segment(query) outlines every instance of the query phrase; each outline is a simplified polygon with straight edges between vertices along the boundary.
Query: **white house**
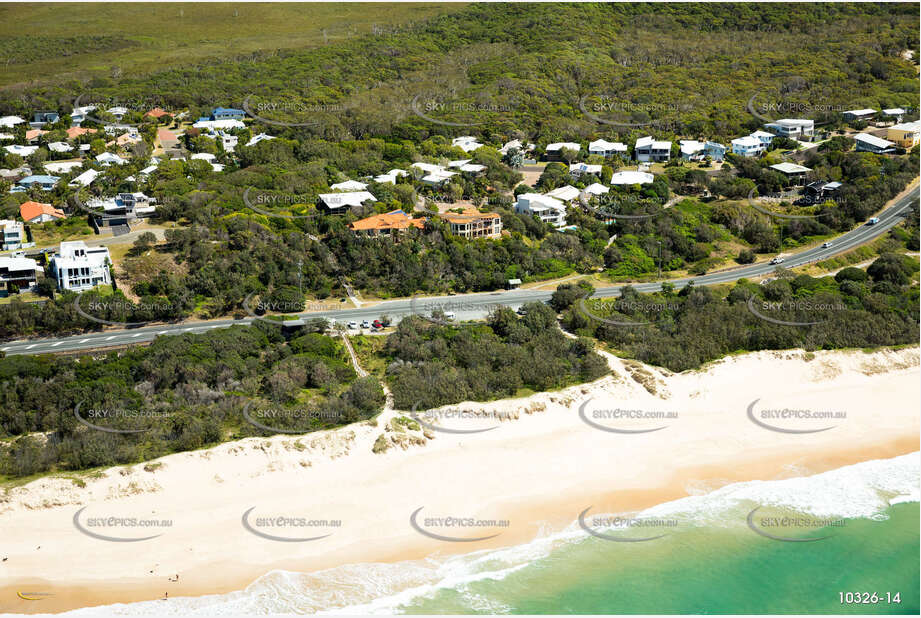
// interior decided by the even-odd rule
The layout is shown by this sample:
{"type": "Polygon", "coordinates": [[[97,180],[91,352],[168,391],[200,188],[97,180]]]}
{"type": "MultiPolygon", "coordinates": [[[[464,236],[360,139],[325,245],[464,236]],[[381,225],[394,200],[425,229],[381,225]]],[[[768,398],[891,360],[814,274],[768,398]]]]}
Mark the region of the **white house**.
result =
{"type": "Polygon", "coordinates": [[[656,141],[650,135],[636,140],[634,154],[637,160],[643,162],[661,162],[670,160],[672,142],[668,141],[656,141]]]}
{"type": "Polygon", "coordinates": [[[550,196],[534,193],[522,193],[518,197],[515,207],[515,212],[520,214],[529,215],[536,215],[542,221],[559,228],[566,225],[566,218],[565,205],[560,201],[550,196]]]}
{"type": "Polygon", "coordinates": [[[25,122],[25,120],[18,116],[4,116],[0,118],[0,127],[11,128],[17,125],[25,122]]]}
{"type": "Polygon", "coordinates": [[[113,165],[124,165],[128,163],[128,160],[123,158],[116,154],[107,152],[103,152],[95,157],[95,160],[100,164],[105,167],[113,165]]]}
{"type": "Polygon", "coordinates": [[[811,137],[814,133],[814,121],[809,119],[781,119],[764,125],[766,130],[777,136],[799,139],[806,137],[811,137]]]}
{"type": "Polygon", "coordinates": [[[259,143],[259,142],[268,140],[277,139],[273,136],[269,135],[265,133],[261,133],[251,137],[251,139],[247,142],[246,146],[252,146],[259,143]]]}
{"type": "Polygon", "coordinates": [[[55,174],[68,174],[82,167],[83,163],[82,161],[61,161],[57,162],[49,162],[44,164],[44,168],[48,171],[55,174]]]}
{"type": "Polygon", "coordinates": [[[548,192],[546,195],[555,199],[565,202],[570,202],[578,198],[581,192],[576,188],[570,185],[565,185],[548,192]]]}
{"type": "Polygon", "coordinates": [[[2,250],[12,250],[29,247],[35,244],[26,242],[26,236],[22,222],[10,220],[0,220],[0,240],[2,240],[2,250]]]}
{"type": "Polygon", "coordinates": [[[71,181],[68,186],[72,188],[77,187],[83,187],[91,185],[101,173],[97,170],[91,169],[82,173],[71,181]]]}
{"type": "Polygon", "coordinates": [[[602,170],[602,166],[597,164],[577,163],[569,165],[569,172],[573,177],[577,178],[584,174],[589,174],[600,175],[602,170]]]}
{"type": "Polygon", "coordinates": [[[30,156],[38,150],[39,146],[14,145],[4,146],[4,149],[11,154],[15,154],[25,158],[30,156]]]}
{"type": "Polygon", "coordinates": [[[97,109],[96,105],[87,105],[89,106],[75,107],[70,115],[71,117],[72,125],[76,126],[83,122],[87,117],[89,113],[97,109]]]}
{"type": "Polygon", "coordinates": [[[877,112],[876,110],[868,108],[863,109],[858,109],[845,111],[843,114],[846,120],[870,120],[877,112]]]}
{"type": "Polygon", "coordinates": [[[854,136],[856,144],[856,151],[870,152],[878,154],[882,154],[894,152],[896,144],[890,141],[869,134],[861,133],[854,136]]]}
{"type": "Polygon", "coordinates": [[[507,142],[498,150],[502,155],[506,155],[511,149],[515,149],[523,153],[531,151],[536,147],[534,143],[522,143],[522,140],[515,139],[507,142]]]}
{"type": "Polygon", "coordinates": [[[393,169],[388,172],[374,177],[374,181],[378,183],[383,183],[396,184],[396,179],[399,177],[408,176],[409,174],[405,170],[397,169],[393,169]]]}
{"type": "Polygon", "coordinates": [[[569,142],[560,142],[558,143],[549,143],[545,148],[545,153],[547,157],[561,158],[564,149],[574,151],[577,153],[581,150],[581,146],[579,143],[569,142]]]}
{"type": "Polygon", "coordinates": [[[347,180],[347,181],[331,185],[330,188],[334,191],[366,191],[368,184],[353,180],[347,180]]]}
{"type": "Polygon", "coordinates": [[[90,289],[98,285],[105,285],[111,283],[110,273],[108,265],[111,261],[108,247],[87,247],[84,241],[69,241],[60,243],[59,251],[52,256],[50,263],[52,274],[56,280],[59,288],[65,290],[81,291],[90,289]]]}
{"type": "Polygon", "coordinates": [[[37,274],[42,271],[35,260],[27,258],[21,255],[12,255],[8,256],[0,256],[0,292],[10,293],[10,287],[15,286],[20,291],[33,289],[37,281],[37,274]]]}
{"type": "Polygon", "coordinates": [[[65,142],[53,142],[48,144],[48,147],[51,152],[62,153],[69,152],[73,150],[72,146],[65,142]]]}
{"type": "Polygon", "coordinates": [[[626,158],[628,151],[627,145],[619,142],[610,142],[603,139],[599,139],[589,143],[588,149],[589,155],[599,155],[607,158],[616,155],[626,158]]]}
{"type": "Polygon", "coordinates": [[[618,171],[612,175],[610,184],[619,186],[628,185],[646,184],[654,182],[654,178],[653,174],[636,171],[618,171]]]}
{"type": "Polygon", "coordinates": [[[751,135],[731,140],[731,148],[733,153],[742,156],[757,156],[765,151],[765,143],[757,138],[751,135]]]}
{"type": "Polygon", "coordinates": [[[750,134],[749,136],[757,139],[762,142],[766,151],[773,141],[776,136],[775,134],[765,131],[757,130],[750,134]]]}
{"type": "Polygon", "coordinates": [[[897,123],[901,123],[903,117],[907,112],[902,108],[890,108],[882,110],[883,115],[888,119],[892,119],[897,123]]]}
{"type": "Polygon", "coordinates": [[[227,118],[229,119],[211,120],[200,120],[192,125],[194,128],[214,133],[220,130],[239,129],[245,128],[245,124],[241,120],[227,118]]]}
{"type": "Polygon", "coordinates": [[[361,207],[365,202],[378,200],[369,192],[365,191],[356,191],[354,192],[343,192],[319,194],[318,199],[318,205],[326,209],[334,214],[340,214],[351,208],[361,207]]]}
{"type": "Polygon", "coordinates": [[[195,153],[190,156],[190,160],[202,160],[206,161],[210,163],[214,162],[216,159],[216,155],[209,153],[195,153]]]}
{"type": "Polygon", "coordinates": [[[583,190],[583,193],[590,195],[600,195],[608,193],[610,190],[610,188],[599,183],[592,183],[583,190]]]}
{"type": "Polygon", "coordinates": [[[680,147],[680,151],[682,159],[690,161],[690,160],[703,157],[706,143],[695,140],[679,140],[680,147]]]}
{"type": "Polygon", "coordinates": [[[484,145],[480,143],[473,136],[462,136],[452,139],[452,145],[460,148],[465,152],[473,152],[484,145]]]}
{"type": "Polygon", "coordinates": [[[789,180],[795,183],[804,183],[806,174],[812,171],[810,168],[790,162],[782,162],[782,163],[771,165],[770,168],[781,173],[789,180]]]}

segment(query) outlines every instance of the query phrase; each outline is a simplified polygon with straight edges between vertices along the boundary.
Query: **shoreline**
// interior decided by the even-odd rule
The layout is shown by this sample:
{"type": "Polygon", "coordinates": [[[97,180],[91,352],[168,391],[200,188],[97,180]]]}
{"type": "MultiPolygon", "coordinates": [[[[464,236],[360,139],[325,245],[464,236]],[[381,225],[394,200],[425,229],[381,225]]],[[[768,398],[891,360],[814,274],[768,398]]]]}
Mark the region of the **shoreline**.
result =
{"type": "MultiPolygon", "coordinates": [[[[394,562],[522,544],[549,530],[565,529],[589,505],[594,513],[628,513],[739,481],[781,479],[814,474],[871,459],[884,459],[918,451],[918,347],[900,350],[819,352],[809,361],[802,351],[763,352],[723,358],[695,372],[673,374],[643,364],[644,379],[634,378],[626,363],[607,355],[615,375],[555,393],[540,393],[523,399],[452,406],[485,411],[516,411],[517,419],[500,423],[496,430],[461,436],[439,433],[432,439],[399,444],[377,456],[368,447],[396,413],[388,409],[377,427],[364,423],[304,437],[251,438],[202,451],[165,456],[151,473],[142,464],[111,469],[80,489],[61,479],[40,479],[10,491],[0,507],[0,524],[12,540],[4,551],[7,584],[0,588],[0,612],[39,613],[162,598],[224,593],[242,589],[273,569],[308,572],[359,562],[394,562]],[[815,409],[846,407],[849,415],[835,430],[794,436],[761,430],[745,418],[753,369],[765,384],[783,384],[788,398],[815,403],[815,409]],[[78,534],[70,520],[80,506],[126,514],[171,514],[176,527],[164,533],[164,542],[106,543],[78,534]],[[277,543],[246,534],[239,522],[248,507],[270,508],[288,513],[314,512],[332,520],[340,514],[344,527],[326,539],[303,543],[277,543]],[[682,415],[667,430],[638,435],[614,435],[590,428],[575,416],[576,407],[591,397],[651,409],[677,408],[682,415]],[[443,543],[412,531],[408,515],[421,506],[426,514],[509,520],[510,525],[494,538],[484,542],[443,543]],[[18,600],[19,591],[53,593],[39,601],[18,600]],[[181,573],[178,584],[166,580],[181,573]]],[[[765,397],[777,399],[776,388],[764,387],[765,397]]],[[[447,534],[477,536],[462,530],[447,534]]]]}

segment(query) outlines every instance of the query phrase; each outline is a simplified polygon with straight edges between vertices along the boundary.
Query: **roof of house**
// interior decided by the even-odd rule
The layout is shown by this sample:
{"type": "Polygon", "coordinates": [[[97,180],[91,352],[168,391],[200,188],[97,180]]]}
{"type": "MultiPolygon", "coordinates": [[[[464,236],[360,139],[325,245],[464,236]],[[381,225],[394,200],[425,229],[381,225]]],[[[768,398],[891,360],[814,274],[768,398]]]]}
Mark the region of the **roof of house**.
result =
{"type": "Polygon", "coordinates": [[[39,270],[38,263],[34,260],[29,258],[14,256],[0,256],[0,269],[5,269],[10,272],[16,272],[32,270],[39,270]]]}
{"type": "Polygon", "coordinates": [[[570,185],[564,185],[546,193],[549,197],[564,201],[570,201],[577,198],[581,192],[578,189],[570,185]]]}
{"type": "Polygon", "coordinates": [[[866,109],[849,110],[843,113],[854,115],[866,115],[875,114],[876,110],[868,108],[864,108],[866,109]]]}
{"type": "Polygon", "coordinates": [[[756,130],[750,134],[750,137],[761,138],[761,137],[774,139],[772,138],[776,137],[773,133],[765,132],[767,131],[756,130]]]}
{"type": "Polygon", "coordinates": [[[92,134],[97,132],[97,129],[78,127],[71,127],[66,130],[66,133],[69,139],[73,139],[77,137],[81,136],[85,134],[92,134]]]}
{"type": "Polygon", "coordinates": [[[581,149],[581,145],[577,143],[571,142],[561,142],[559,143],[551,143],[546,146],[544,150],[548,152],[561,150],[565,148],[566,149],[578,151],[581,149]]]}
{"type": "Polygon", "coordinates": [[[331,185],[330,188],[335,191],[362,191],[366,189],[368,184],[353,180],[348,180],[343,182],[331,185]]]}
{"type": "Polygon", "coordinates": [[[160,118],[165,115],[168,115],[168,112],[158,107],[156,107],[146,113],[145,116],[150,116],[156,118],[160,118]]]}
{"type": "Polygon", "coordinates": [[[593,195],[599,195],[608,193],[610,190],[610,188],[599,183],[593,183],[584,189],[584,192],[593,195]]]}
{"type": "Polygon", "coordinates": [[[57,176],[45,175],[30,175],[20,180],[18,184],[29,185],[36,183],[41,184],[55,184],[61,179],[57,176]]]}
{"type": "Polygon", "coordinates": [[[784,162],[772,165],[769,167],[785,174],[804,173],[812,171],[810,168],[789,162],[784,162]]]}
{"type": "Polygon", "coordinates": [[[627,152],[627,145],[619,142],[609,142],[603,139],[599,139],[589,143],[589,151],[618,151],[627,152]]]}
{"type": "Polygon", "coordinates": [[[469,223],[474,220],[481,219],[494,219],[501,218],[499,214],[491,212],[483,213],[474,208],[467,208],[461,213],[446,212],[441,214],[442,218],[452,223],[459,224],[469,223]]]}
{"type": "Polygon", "coordinates": [[[731,144],[735,146],[755,146],[759,147],[762,146],[762,142],[757,138],[750,135],[742,137],[731,140],[731,144]]]}
{"type": "Polygon", "coordinates": [[[780,119],[773,122],[765,125],[766,126],[776,125],[788,127],[806,126],[810,126],[814,125],[814,120],[810,119],[788,119],[780,119]]]}
{"type": "Polygon", "coordinates": [[[916,132],[921,130],[921,120],[916,120],[916,121],[904,123],[896,124],[888,128],[891,130],[896,130],[911,131],[916,132]]]}
{"type": "Polygon", "coordinates": [[[636,139],[635,148],[638,149],[648,147],[655,149],[670,149],[672,145],[670,141],[656,141],[650,136],[648,136],[636,139]]]}
{"type": "Polygon", "coordinates": [[[578,163],[570,164],[570,173],[577,171],[583,173],[597,174],[601,172],[602,166],[597,164],[578,163]]]}
{"type": "Polygon", "coordinates": [[[705,148],[706,144],[696,140],[680,140],[680,150],[682,154],[691,155],[700,152],[705,148]]]}
{"type": "Polygon", "coordinates": [[[854,136],[855,141],[862,142],[878,148],[889,148],[896,145],[892,142],[866,133],[860,133],[854,136]]]}
{"type": "Polygon", "coordinates": [[[319,194],[319,198],[328,206],[339,208],[340,207],[357,207],[362,205],[366,201],[376,201],[376,198],[370,192],[364,191],[358,191],[354,192],[344,192],[319,194]]]}
{"type": "Polygon", "coordinates": [[[49,132],[44,130],[38,129],[33,129],[31,130],[27,130],[24,137],[28,140],[34,139],[49,132]]]}
{"type": "Polygon", "coordinates": [[[902,115],[906,113],[905,109],[899,108],[891,108],[882,110],[885,115],[902,115]]]}
{"type": "Polygon", "coordinates": [[[395,210],[387,213],[375,215],[349,223],[349,228],[354,231],[385,230],[403,230],[413,227],[420,229],[424,228],[425,218],[419,218],[413,219],[402,210],[395,210]]]}
{"type": "Polygon", "coordinates": [[[614,185],[622,185],[645,184],[650,183],[654,181],[654,177],[652,174],[638,171],[620,171],[613,174],[610,183],[614,185]]]}
{"type": "Polygon", "coordinates": [[[523,199],[529,203],[532,210],[536,207],[541,207],[550,208],[558,210],[565,210],[565,205],[559,200],[551,196],[535,193],[523,193],[518,196],[519,202],[523,199]]]}
{"type": "Polygon", "coordinates": [[[30,221],[44,214],[52,216],[56,218],[64,218],[65,214],[62,210],[53,207],[51,204],[41,203],[33,201],[27,201],[20,206],[20,215],[24,221],[30,221]]]}

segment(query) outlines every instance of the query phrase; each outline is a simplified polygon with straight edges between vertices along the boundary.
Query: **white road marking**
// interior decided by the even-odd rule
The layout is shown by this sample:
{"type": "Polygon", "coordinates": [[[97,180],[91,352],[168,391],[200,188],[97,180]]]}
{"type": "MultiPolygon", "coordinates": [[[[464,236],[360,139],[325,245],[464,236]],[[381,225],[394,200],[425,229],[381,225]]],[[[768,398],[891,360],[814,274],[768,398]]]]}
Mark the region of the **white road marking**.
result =
{"type": "Polygon", "coordinates": [[[85,343],[89,341],[89,339],[84,339],[78,342],[79,343],[85,343]]]}
{"type": "Polygon", "coordinates": [[[36,347],[37,344],[33,344],[28,346],[24,349],[29,350],[33,348],[36,347]]]}
{"type": "Polygon", "coordinates": [[[116,336],[113,335],[106,338],[105,341],[109,341],[115,338],[116,336]]]}
{"type": "Polygon", "coordinates": [[[49,347],[56,347],[62,344],[63,342],[60,341],[50,345],[52,346],[49,347]]]}

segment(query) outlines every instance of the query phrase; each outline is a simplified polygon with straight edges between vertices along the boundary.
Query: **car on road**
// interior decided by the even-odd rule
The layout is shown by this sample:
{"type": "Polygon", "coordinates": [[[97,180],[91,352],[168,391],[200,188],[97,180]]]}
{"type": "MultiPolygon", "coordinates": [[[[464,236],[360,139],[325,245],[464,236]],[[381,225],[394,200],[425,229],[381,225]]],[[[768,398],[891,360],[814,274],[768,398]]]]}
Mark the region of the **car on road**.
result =
{"type": "Polygon", "coordinates": [[[780,264],[784,262],[784,258],[779,256],[776,256],[770,260],[770,265],[775,265],[780,264]]]}
{"type": "Polygon", "coordinates": [[[369,321],[365,320],[366,321],[362,321],[361,326],[364,330],[364,328],[370,329],[371,328],[371,324],[369,321]]]}
{"type": "Polygon", "coordinates": [[[874,225],[878,223],[880,218],[874,217],[872,218],[871,218],[867,221],[867,225],[874,225]]]}
{"type": "Polygon", "coordinates": [[[454,320],[456,316],[454,312],[448,311],[443,313],[446,320],[454,320]]]}
{"type": "Polygon", "coordinates": [[[351,321],[347,323],[347,328],[351,330],[355,330],[358,329],[358,323],[355,321],[351,321]]]}
{"type": "Polygon", "coordinates": [[[833,246],[833,243],[830,241],[828,241],[822,244],[822,248],[829,248],[833,246]]]}

